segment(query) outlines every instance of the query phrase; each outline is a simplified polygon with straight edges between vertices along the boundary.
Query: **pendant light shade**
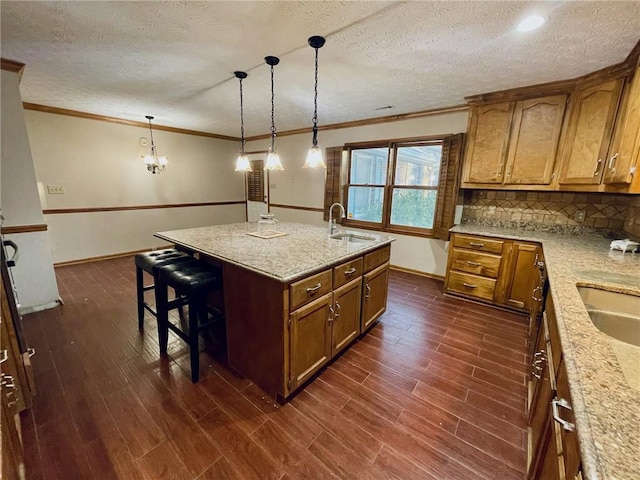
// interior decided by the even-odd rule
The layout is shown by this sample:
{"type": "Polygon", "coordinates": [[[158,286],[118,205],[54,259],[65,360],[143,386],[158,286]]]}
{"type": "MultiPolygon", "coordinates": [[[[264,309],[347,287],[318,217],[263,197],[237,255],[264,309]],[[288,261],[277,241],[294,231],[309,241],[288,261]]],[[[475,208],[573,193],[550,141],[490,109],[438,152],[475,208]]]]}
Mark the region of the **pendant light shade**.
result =
{"type": "Polygon", "coordinates": [[[163,156],[158,156],[156,147],[154,142],[151,122],[155,117],[148,115],[144,117],[148,120],[149,124],[150,133],[151,153],[143,156],[142,157],[147,168],[147,170],[153,174],[161,173],[161,172],[165,171],[168,161],[167,157],[163,156]]]}
{"type": "Polygon", "coordinates": [[[271,131],[270,144],[264,170],[284,170],[280,158],[275,149],[275,143],[276,131],[274,117],[274,66],[278,64],[280,60],[278,57],[270,56],[265,57],[265,62],[270,65],[271,73],[271,131]]]}
{"type": "Polygon", "coordinates": [[[314,88],[314,109],[312,133],[312,145],[308,152],[303,168],[326,168],[321,149],[317,145],[317,125],[318,121],[317,114],[318,78],[318,51],[325,43],[325,38],[318,36],[313,36],[308,39],[309,44],[315,51],[315,65],[314,88]]]}
{"type": "Polygon", "coordinates": [[[245,72],[241,71],[235,71],[234,74],[239,80],[240,96],[240,108],[241,130],[241,148],[240,153],[236,161],[236,166],[235,171],[244,171],[242,172],[252,171],[249,160],[245,152],[244,118],[243,111],[243,80],[249,75],[245,72]]]}

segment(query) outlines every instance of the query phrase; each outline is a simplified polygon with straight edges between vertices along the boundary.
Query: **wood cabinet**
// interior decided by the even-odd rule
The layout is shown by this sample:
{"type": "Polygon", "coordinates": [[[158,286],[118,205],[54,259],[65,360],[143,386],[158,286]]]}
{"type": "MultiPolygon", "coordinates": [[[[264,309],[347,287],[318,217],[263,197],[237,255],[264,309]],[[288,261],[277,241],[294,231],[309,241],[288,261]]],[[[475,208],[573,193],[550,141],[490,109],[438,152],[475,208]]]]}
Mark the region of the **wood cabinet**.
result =
{"type": "Polygon", "coordinates": [[[502,299],[502,303],[509,306],[530,311],[533,301],[533,296],[534,290],[539,284],[539,275],[535,275],[538,270],[538,263],[541,256],[541,249],[539,245],[528,242],[513,241],[509,246],[509,263],[506,267],[504,286],[504,293],[502,299]]]}
{"type": "Polygon", "coordinates": [[[331,313],[333,294],[329,293],[307,305],[291,313],[291,344],[291,388],[294,389],[303,383],[321,368],[331,357],[332,352],[331,313]]]}
{"type": "MultiPolygon", "coordinates": [[[[622,109],[615,129],[614,138],[605,170],[603,182],[607,184],[630,184],[635,176],[639,176],[637,171],[640,154],[640,65],[636,70],[632,81],[626,90],[622,109]]],[[[636,193],[640,191],[640,181],[637,188],[636,193]]]]}
{"type": "Polygon", "coordinates": [[[364,332],[371,327],[374,323],[386,309],[388,282],[389,262],[364,275],[363,282],[362,312],[361,321],[361,331],[364,332]]]}
{"type": "Polygon", "coordinates": [[[286,398],[310,379],[334,357],[350,346],[386,309],[390,245],[385,245],[290,283],[285,283],[230,263],[222,263],[223,273],[229,366],[250,379],[263,390],[274,397],[286,398]]]}
{"type": "Polygon", "coordinates": [[[547,185],[551,183],[567,100],[567,95],[557,95],[520,101],[516,103],[511,130],[504,184],[547,185]]]}
{"type": "Polygon", "coordinates": [[[557,95],[475,107],[471,111],[469,125],[469,140],[464,162],[464,174],[463,183],[468,184],[547,185],[551,183],[567,100],[567,95],[557,95]]]}
{"type": "Polygon", "coordinates": [[[568,382],[559,339],[552,296],[548,295],[543,316],[543,324],[533,360],[529,384],[528,451],[528,480],[543,480],[552,479],[571,480],[580,477],[580,456],[568,382]]]}
{"type": "Polygon", "coordinates": [[[333,307],[331,326],[332,335],[331,348],[331,358],[343,350],[353,341],[357,338],[361,331],[361,306],[362,278],[359,277],[333,291],[333,307]]]}
{"type": "Polygon", "coordinates": [[[559,183],[566,185],[572,184],[595,185],[600,183],[607,164],[609,149],[622,89],[623,79],[619,78],[607,81],[599,85],[577,90],[572,94],[567,133],[563,149],[562,165],[559,183]]]}
{"type": "Polygon", "coordinates": [[[468,131],[469,135],[465,154],[463,182],[472,183],[501,184],[504,176],[504,167],[509,139],[509,132],[514,109],[514,102],[508,102],[489,105],[485,105],[472,108],[470,114],[468,131]]]}
{"type": "Polygon", "coordinates": [[[541,260],[541,247],[536,243],[457,233],[452,236],[449,252],[447,274],[445,280],[445,291],[497,305],[509,307],[517,310],[530,312],[534,304],[533,295],[539,291],[540,279],[539,264],[541,260]]]}

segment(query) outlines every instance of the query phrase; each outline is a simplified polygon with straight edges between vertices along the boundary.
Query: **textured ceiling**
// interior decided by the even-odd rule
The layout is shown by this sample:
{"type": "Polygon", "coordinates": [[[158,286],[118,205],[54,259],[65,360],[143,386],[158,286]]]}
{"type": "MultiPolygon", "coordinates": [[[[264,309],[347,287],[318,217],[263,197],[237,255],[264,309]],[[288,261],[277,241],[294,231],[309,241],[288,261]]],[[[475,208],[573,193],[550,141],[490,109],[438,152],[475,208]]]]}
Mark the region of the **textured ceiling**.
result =
{"type": "Polygon", "coordinates": [[[306,44],[309,35],[327,36],[327,43],[319,52],[319,125],[464,104],[464,96],[578,76],[624,60],[640,37],[640,2],[572,2],[450,1],[446,2],[334,1],[255,1],[51,2],[1,1],[1,57],[26,63],[21,86],[23,101],[145,122],[144,115],[155,115],[158,124],[239,137],[239,91],[233,70],[247,70],[250,76],[244,81],[246,133],[252,135],[268,133],[270,118],[269,68],[262,59],[267,55],[280,56],[281,62],[275,69],[275,111],[278,131],[311,126],[314,50],[306,44]],[[541,29],[523,34],[514,30],[519,20],[529,12],[540,12],[550,19],[541,29]],[[383,105],[394,105],[394,109],[374,110],[383,105]]]}

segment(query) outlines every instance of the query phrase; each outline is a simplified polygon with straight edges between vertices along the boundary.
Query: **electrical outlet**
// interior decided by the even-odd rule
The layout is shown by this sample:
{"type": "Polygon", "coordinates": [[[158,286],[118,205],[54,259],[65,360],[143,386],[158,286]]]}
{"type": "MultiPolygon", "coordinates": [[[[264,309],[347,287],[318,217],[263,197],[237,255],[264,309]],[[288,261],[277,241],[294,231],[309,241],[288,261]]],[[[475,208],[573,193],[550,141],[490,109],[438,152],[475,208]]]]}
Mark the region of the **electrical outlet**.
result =
{"type": "Polygon", "coordinates": [[[48,194],[65,194],[65,191],[64,186],[60,185],[47,185],[47,190],[48,194]]]}
{"type": "Polygon", "coordinates": [[[577,222],[584,222],[586,217],[586,212],[583,210],[579,210],[581,211],[576,211],[574,215],[574,220],[577,222]]]}

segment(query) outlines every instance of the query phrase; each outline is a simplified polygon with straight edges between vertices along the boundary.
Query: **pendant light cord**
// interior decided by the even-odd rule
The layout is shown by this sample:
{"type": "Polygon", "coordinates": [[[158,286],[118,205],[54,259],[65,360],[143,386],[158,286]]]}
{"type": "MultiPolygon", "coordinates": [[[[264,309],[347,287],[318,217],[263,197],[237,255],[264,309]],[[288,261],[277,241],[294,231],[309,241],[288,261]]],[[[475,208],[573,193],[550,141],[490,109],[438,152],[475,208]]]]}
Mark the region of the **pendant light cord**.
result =
{"type": "Polygon", "coordinates": [[[239,77],[240,87],[240,100],[241,122],[241,155],[244,156],[245,154],[245,132],[244,127],[243,104],[243,79],[239,77]]]}
{"type": "Polygon", "coordinates": [[[273,153],[274,150],[276,131],[274,116],[274,67],[275,66],[271,65],[271,144],[270,149],[273,153]]]}
{"type": "Polygon", "coordinates": [[[315,48],[315,68],[314,91],[314,115],[312,119],[313,125],[312,130],[313,134],[312,145],[314,148],[317,147],[317,133],[318,129],[317,125],[318,121],[317,114],[317,108],[318,86],[318,48],[315,48]]]}
{"type": "Polygon", "coordinates": [[[147,117],[149,121],[150,136],[151,146],[152,155],[155,157],[157,156],[153,137],[152,126],[151,122],[152,118],[147,117]]]}

